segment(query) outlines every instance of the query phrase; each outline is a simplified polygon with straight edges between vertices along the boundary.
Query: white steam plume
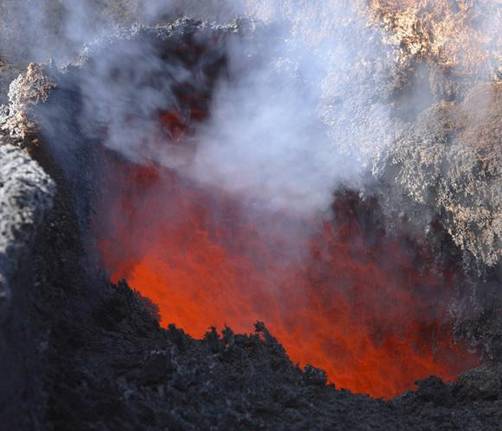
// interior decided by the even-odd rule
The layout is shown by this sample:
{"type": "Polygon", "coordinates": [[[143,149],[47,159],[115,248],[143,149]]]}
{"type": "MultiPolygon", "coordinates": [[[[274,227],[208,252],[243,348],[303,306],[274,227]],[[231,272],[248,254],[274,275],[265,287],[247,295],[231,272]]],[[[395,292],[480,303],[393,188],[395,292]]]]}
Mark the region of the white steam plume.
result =
{"type": "MultiPolygon", "coordinates": [[[[115,52],[101,51],[94,58],[90,73],[81,77],[86,109],[79,120],[83,128],[99,123],[107,126],[105,145],[139,164],[154,160],[198,181],[235,193],[259,206],[303,212],[321,211],[329,207],[334,189],[341,184],[359,186],[368,172],[375,157],[393,139],[400,126],[392,120],[386,99],[392,90],[394,71],[394,58],[375,31],[367,28],[365,18],[358,14],[356,1],[267,0],[249,1],[143,1],[139,0],[108,2],[66,0],[61,3],[57,49],[55,53],[46,47],[39,52],[68,58],[80,46],[115,30],[114,26],[122,22],[156,22],[171,15],[184,15],[224,22],[232,18],[246,17],[256,24],[257,31],[230,45],[228,54],[233,78],[227,82],[221,82],[216,91],[208,122],[200,127],[194,137],[196,153],[188,164],[167,146],[158,145],[157,113],[172,103],[172,96],[149,85],[145,77],[160,70],[168,79],[184,80],[188,72],[178,65],[160,61],[148,46],[123,43],[115,52]],[[125,71],[117,77],[117,70],[125,71]]],[[[39,10],[36,22],[45,22],[52,2],[47,0],[39,10]]],[[[29,0],[21,0],[28,10],[31,4],[29,0]]]]}
{"type": "Polygon", "coordinates": [[[222,84],[215,98],[210,122],[201,128],[196,138],[199,150],[189,171],[195,178],[240,194],[274,208],[284,208],[300,212],[324,210],[330,206],[333,189],[342,183],[353,186],[360,185],[372,158],[392,139],[395,128],[390,119],[390,113],[382,102],[385,96],[387,80],[392,78],[392,64],[385,50],[357,14],[351,2],[332,1],[323,3],[303,1],[248,1],[247,15],[268,24],[270,30],[231,47],[230,56],[233,69],[241,71],[241,78],[234,82],[222,84]],[[255,66],[244,58],[250,51],[258,60],[255,66]]]}
{"type": "MultiPolygon", "coordinates": [[[[266,1],[233,3],[229,9],[221,2],[187,2],[182,9],[179,2],[167,2],[167,8],[197,17],[208,16],[218,19],[241,16],[251,19],[257,27],[252,33],[230,45],[228,51],[232,80],[220,82],[214,98],[209,121],[198,129],[193,139],[196,152],[189,162],[167,145],[159,145],[154,114],[170,103],[169,95],[143,85],[144,77],[164,67],[169,78],[180,82],[188,72],[174,65],[163,66],[147,47],[124,45],[125,52],[108,53],[95,59],[96,66],[86,79],[83,93],[88,97],[87,112],[109,124],[106,145],[137,163],[153,161],[178,170],[181,174],[232,193],[260,207],[291,210],[300,213],[322,211],[329,207],[334,189],[341,184],[360,186],[377,154],[393,139],[397,128],[385,103],[392,86],[394,62],[389,52],[380,42],[381,38],[367,27],[351,2],[332,1],[314,5],[307,1],[266,1]],[[130,79],[115,82],[112,71],[118,68],[131,71],[130,79]]],[[[152,2],[145,11],[149,19],[165,12],[166,3],[152,2]]],[[[83,124],[91,123],[83,116],[83,124]]]]}

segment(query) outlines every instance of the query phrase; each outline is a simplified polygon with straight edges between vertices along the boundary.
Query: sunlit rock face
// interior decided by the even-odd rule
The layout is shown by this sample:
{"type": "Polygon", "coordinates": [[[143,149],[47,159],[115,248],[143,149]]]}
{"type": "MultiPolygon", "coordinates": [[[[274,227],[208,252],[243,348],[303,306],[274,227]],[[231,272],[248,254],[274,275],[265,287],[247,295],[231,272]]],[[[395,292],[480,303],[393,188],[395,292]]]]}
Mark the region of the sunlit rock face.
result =
{"type": "Polygon", "coordinates": [[[417,1],[397,0],[370,0],[368,4],[373,23],[387,29],[386,42],[400,48],[400,60],[404,63],[419,59],[427,59],[441,67],[452,69],[458,74],[496,74],[500,67],[502,42],[499,30],[502,18],[500,1],[486,0],[477,2],[469,1],[453,1],[443,0],[439,1],[421,0],[417,1]]]}

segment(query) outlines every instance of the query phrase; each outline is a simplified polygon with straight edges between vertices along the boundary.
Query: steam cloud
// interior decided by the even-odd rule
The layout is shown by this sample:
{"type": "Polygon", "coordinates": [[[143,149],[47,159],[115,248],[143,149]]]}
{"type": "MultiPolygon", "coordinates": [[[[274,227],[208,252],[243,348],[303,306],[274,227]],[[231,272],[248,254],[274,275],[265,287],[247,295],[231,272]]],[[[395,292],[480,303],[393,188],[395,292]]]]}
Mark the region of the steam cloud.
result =
{"type": "MultiPolygon", "coordinates": [[[[84,2],[77,0],[34,2],[24,0],[4,6],[10,13],[25,17],[26,31],[19,46],[31,47],[30,58],[47,59],[50,55],[60,64],[70,62],[85,44],[95,53],[89,74],[81,76],[86,109],[81,118],[81,126],[92,137],[96,132],[96,124],[108,125],[105,145],[136,163],[160,163],[196,180],[240,195],[255,205],[301,212],[321,211],[329,207],[334,189],[341,184],[360,187],[381,152],[402,130],[403,124],[392,112],[388,102],[396,81],[396,57],[391,48],[383,45],[377,30],[368,28],[364,17],[358,13],[358,2],[348,1],[315,2],[298,0],[186,1],[181,0],[84,2]],[[154,23],[181,15],[207,19],[222,23],[241,17],[249,19],[256,28],[252,35],[236,40],[229,47],[230,66],[234,80],[220,83],[214,98],[209,121],[201,126],[193,138],[197,151],[189,163],[170,147],[156,144],[160,133],[156,113],[173,105],[174,97],[158,88],[168,88],[167,80],[184,81],[190,73],[180,65],[161,62],[148,44],[124,43],[112,52],[98,49],[104,40],[120,32],[119,23],[154,23]],[[153,74],[166,76],[166,82],[151,86],[145,79],[153,74]]],[[[5,48],[12,42],[7,39],[1,55],[9,55],[5,48]]]]}
{"type": "MultiPolygon", "coordinates": [[[[181,174],[239,195],[255,205],[276,209],[286,209],[301,213],[326,210],[331,202],[333,190],[340,184],[360,186],[377,154],[390,143],[398,129],[385,102],[393,84],[394,61],[390,50],[382,45],[379,37],[366,27],[353,2],[327,2],[322,5],[304,1],[210,2],[150,2],[142,11],[142,19],[147,22],[171,13],[210,18],[222,23],[243,15],[257,27],[251,36],[234,41],[229,47],[232,81],[221,83],[216,92],[209,122],[200,127],[193,139],[198,150],[189,164],[167,147],[156,145],[158,127],[154,114],[172,104],[172,97],[144,84],[144,77],[163,68],[165,76],[180,82],[189,73],[180,66],[162,64],[148,46],[129,44],[116,52],[96,56],[92,73],[84,77],[83,88],[87,98],[86,113],[109,125],[106,145],[137,163],[155,162],[179,170],[181,174]],[[128,69],[127,79],[117,78],[111,71],[128,69]]],[[[80,44],[91,39],[84,30],[95,10],[81,5],[72,10],[67,22],[68,40],[80,44]]],[[[82,125],[96,123],[83,116],[82,125]]]]}
{"type": "Polygon", "coordinates": [[[390,125],[390,114],[384,104],[374,101],[385,97],[382,85],[391,75],[393,65],[385,51],[357,15],[352,2],[328,2],[321,5],[308,2],[254,2],[249,4],[246,15],[268,24],[268,31],[259,33],[251,40],[232,47],[230,57],[233,68],[241,71],[241,78],[235,83],[222,83],[214,103],[211,121],[198,132],[200,147],[190,172],[198,179],[265,203],[269,206],[302,212],[323,210],[331,204],[333,190],[338,184],[360,185],[372,158],[386,142],[393,126],[382,130],[375,125],[390,125]],[[378,63],[379,71],[369,68],[364,76],[357,76],[355,72],[363,58],[378,63]],[[248,52],[259,60],[242,72],[248,52]]]}

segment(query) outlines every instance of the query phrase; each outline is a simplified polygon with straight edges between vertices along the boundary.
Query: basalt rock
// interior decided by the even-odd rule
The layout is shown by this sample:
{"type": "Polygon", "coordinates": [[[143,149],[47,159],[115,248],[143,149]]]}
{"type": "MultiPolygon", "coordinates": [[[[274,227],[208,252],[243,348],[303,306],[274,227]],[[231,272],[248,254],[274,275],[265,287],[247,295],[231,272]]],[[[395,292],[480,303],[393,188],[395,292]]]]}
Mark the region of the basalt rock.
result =
{"type": "Polygon", "coordinates": [[[29,416],[25,412],[30,411],[34,418],[39,414],[41,391],[37,374],[41,366],[36,357],[36,352],[39,346],[37,337],[38,325],[30,320],[29,310],[33,305],[33,286],[31,282],[33,251],[33,247],[37,232],[52,204],[56,186],[53,181],[35,161],[18,146],[10,143],[8,138],[0,136],[0,371],[2,382],[0,389],[0,415],[2,426],[8,429],[28,429],[29,416]]]}

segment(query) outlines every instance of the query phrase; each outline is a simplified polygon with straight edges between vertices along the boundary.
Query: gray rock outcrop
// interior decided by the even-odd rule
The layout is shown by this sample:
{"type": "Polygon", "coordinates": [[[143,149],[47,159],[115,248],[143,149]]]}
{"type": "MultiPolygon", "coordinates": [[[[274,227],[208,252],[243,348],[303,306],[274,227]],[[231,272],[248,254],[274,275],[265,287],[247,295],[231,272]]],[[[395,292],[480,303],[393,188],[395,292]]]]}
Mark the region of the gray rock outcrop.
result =
{"type": "MultiPolygon", "coordinates": [[[[17,139],[10,136],[4,128],[7,123],[2,121],[3,136],[0,133],[0,353],[0,373],[2,377],[0,388],[0,414],[3,429],[28,429],[31,420],[37,415],[32,407],[41,404],[37,401],[40,393],[34,389],[37,379],[33,378],[39,366],[37,360],[38,337],[33,334],[37,332],[37,326],[30,323],[30,302],[29,297],[33,295],[32,272],[33,247],[36,236],[45,216],[52,206],[56,188],[54,181],[29,154],[20,135],[17,139]],[[20,415],[20,409],[30,411],[31,415],[20,415]]],[[[6,114],[15,114],[19,120],[25,118],[23,110],[24,104],[18,103],[17,110],[13,109],[15,101],[11,98],[11,109],[3,107],[2,112],[6,114]]],[[[17,80],[22,83],[23,76],[17,80]]],[[[11,91],[12,97],[17,92],[11,91]]]]}
{"type": "Polygon", "coordinates": [[[495,267],[501,264],[502,255],[502,83],[479,84],[470,91],[462,103],[442,102],[434,105],[420,114],[416,120],[387,151],[377,175],[389,184],[393,192],[384,196],[389,207],[401,208],[405,211],[412,207],[402,201],[396,206],[396,199],[402,198],[421,210],[415,210],[413,214],[414,223],[426,228],[435,214],[455,243],[477,267],[495,267]]]}

